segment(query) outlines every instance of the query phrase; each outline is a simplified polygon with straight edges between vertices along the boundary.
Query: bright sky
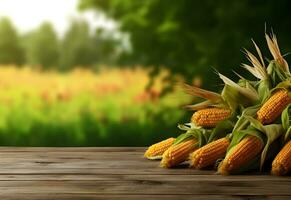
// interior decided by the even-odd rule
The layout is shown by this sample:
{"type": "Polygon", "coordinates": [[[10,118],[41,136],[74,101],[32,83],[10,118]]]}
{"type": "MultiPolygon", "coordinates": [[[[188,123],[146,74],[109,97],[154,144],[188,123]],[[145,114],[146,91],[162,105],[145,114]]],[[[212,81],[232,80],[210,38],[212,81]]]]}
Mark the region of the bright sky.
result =
{"type": "Polygon", "coordinates": [[[14,24],[17,28],[20,33],[23,33],[36,28],[44,21],[50,21],[54,26],[58,34],[62,36],[68,27],[71,18],[85,18],[89,23],[91,28],[98,27],[105,27],[109,29],[114,29],[115,26],[114,23],[107,20],[103,16],[92,11],[87,11],[80,14],[77,10],[78,0],[0,0],[0,17],[4,16],[8,16],[12,20],[14,24]]]}

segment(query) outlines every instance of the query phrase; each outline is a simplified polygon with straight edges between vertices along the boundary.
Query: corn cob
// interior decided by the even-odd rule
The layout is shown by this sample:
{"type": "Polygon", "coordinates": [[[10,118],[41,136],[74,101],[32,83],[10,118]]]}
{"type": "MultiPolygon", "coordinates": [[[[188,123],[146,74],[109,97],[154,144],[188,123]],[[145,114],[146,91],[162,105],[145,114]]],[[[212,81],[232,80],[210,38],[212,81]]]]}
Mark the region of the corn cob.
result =
{"type": "Polygon", "coordinates": [[[176,145],[172,145],[169,149],[165,151],[162,157],[161,166],[164,167],[168,168],[173,167],[185,161],[188,157],[190,153],[194,151],[197,147],[196,148],[197,140],[195,139],[191,139],[180,143],[176,145]]]}
{"type": "Polygon", "coordinates": [[[144,155],[144,157],[148,158],[149,159],[161,159],[164,152],[172,145],[175,140],[175,138],[169,138],[167,139],[162,141],[154,144],[149,147],[146,151],[144,155]]]}
{"type": "Polygon", "coordinates": [[[231,113],[232,112],[228,109],[218,108],[205,108],[194,113],[191,119],[191,122],[198,126],[207,127],[215,127],[217,123],[229,117],[231,113]]]}
{"type": "Polygon", "coordinates": [[[231,149],[231,151],[222,162],[219,166],[218,171],[221,174],[226,175],[230,173],[235,172],[235,170],[239,170],[242,167],[247,164],[255,158],[261,151],[264,145],[264,143],[258,137],[254,136],[246,136],[245,138],[241,140],[241,142],[231,149]]]}
{"type": "Polygon", "coordinates": [[[276,120],[281,114],[282,112],[290,102],[290,98],[288,95],[288,91],[285,89],[280,89],[274,93],[263,105],[259,110],[257,113],[257,119],[263,124],[269,124],[276,120]]]}
{"type": "Polygon", "coordinates": [[[190,155],[190,167],[198,169],[201,169],[215,164],[215,163],[219,158],[223,158],[225,155],[230,142],[228,138],[221,138],[206,145],[200,148],[194,152],[190,155]]]}
{"type": "Polygon", "coordinates": [[[291,171],[291,139],[283,148],[278,154],[275,158],[272,164],[272,168],[271,172],[272,174],[280,176],[285,175],[291,171]]]}

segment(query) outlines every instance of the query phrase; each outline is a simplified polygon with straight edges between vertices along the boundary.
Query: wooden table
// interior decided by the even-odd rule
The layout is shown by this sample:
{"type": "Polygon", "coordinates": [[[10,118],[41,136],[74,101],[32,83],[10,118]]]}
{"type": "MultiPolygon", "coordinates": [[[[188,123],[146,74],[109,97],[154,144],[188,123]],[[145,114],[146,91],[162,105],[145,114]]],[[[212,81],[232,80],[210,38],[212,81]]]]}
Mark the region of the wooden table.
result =
{"type": "Polygon", "coordinates": [[[92,199],[124,199],[128,200],[137,199],[160,199],[167,200],[176,199],[187,200],[195,198],[198,199],[221,199],[225,200],[232,199],[291,199],[291,177],[276,177],[268,175],[255,175],[225,176],[215,175],[213,171],[202,171],[187,169],[186,166],[176,169],[163,169],[158,167],[159,162],[151,161],[143,159],[144,148],[32,148],[24,148],[2,147],[0,150],[0,199],[65,199],[69,200],[92,199]]]}

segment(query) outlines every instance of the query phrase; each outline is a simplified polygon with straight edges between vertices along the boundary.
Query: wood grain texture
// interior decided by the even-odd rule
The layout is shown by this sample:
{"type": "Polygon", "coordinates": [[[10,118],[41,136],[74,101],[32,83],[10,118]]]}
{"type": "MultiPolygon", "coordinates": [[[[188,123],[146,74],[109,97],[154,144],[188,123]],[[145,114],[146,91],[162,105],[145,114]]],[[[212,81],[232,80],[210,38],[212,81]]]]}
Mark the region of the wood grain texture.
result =
{"type": "Polygon", "coordinates": [[[237,199],[291,199],[291,177],[277,177],[266,174],[262,175],[251,175],[251,174],[232,176],[226,176],[216,175],[215,171],[207,170],[203,171],[188,169],[186,163],[174,169],[164,169],[159,167],[159,162],[155,161],[150,161],[143,158],[143,153],[145,149],[141,147],[133,148],[125,147],[111,148],[107,147],[103,148],[45,148],[39,147],[35,148],[21,147],[0,147],[0,199],[68,199],[72,200],[87,199],[165,199],[169,200],[176,199],[218,199],[222,200],[237,199]]]}

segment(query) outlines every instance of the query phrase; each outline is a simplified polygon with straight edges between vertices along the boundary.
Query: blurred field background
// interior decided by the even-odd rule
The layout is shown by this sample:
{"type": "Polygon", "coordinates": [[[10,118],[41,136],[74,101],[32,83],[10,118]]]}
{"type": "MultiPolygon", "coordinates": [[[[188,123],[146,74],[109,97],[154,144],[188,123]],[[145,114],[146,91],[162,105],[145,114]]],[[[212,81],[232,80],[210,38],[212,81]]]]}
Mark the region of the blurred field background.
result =
{"type": "Polygon", "coordinates": [[[144,90],[149,80],[148,72],[140,67],[128,69],[113,69],[101,68],[97,74],[87,69],[77,68],[69,72],[62,73],[53,71],[47,72],[32,69],[28,66],[1,66],[0,75],[0,144],[4,145],[31,146],[104,146],[111,145],[137,146],[172,135],[175,131],[176,124],[183,116],[179,106],[190,99],[179,90],[175,90],[161,98],[160,93],[162,86],[162,79],[166,72],[161,73],[150,90],[144,90]]]}
{"type": "Polygon", "coordinates": [[[291,48],[291,14],[289,10],[291,2],[286,0],[276,1],[271,0],[219,1],[184,0],[171,2],[164,0],[90,0],[44,1],[30,0],[24,1],[0,0],[0,145],[25,146],[144,146],[182,132],[177,129],[177,124],[190,121],[191,112],[183,110],[182,106],[197,100],[184,94],[178,86],[181,82],[185,82],[217,91],[222,85],[214,72],[214,68],[220,72],[237,80],[231,68],[248,78],[248,74],[240,70],[240,63],[245,61],[242,48],[252,49],[252,38],[261,46],[265,55],[269,55],[264,40],[264,32],[274,30],[278,37],[280,45],[288,61],[291,48]],[[59,16],[70,5],[74,14],[67,14],[63,25],[59,16]]]}

